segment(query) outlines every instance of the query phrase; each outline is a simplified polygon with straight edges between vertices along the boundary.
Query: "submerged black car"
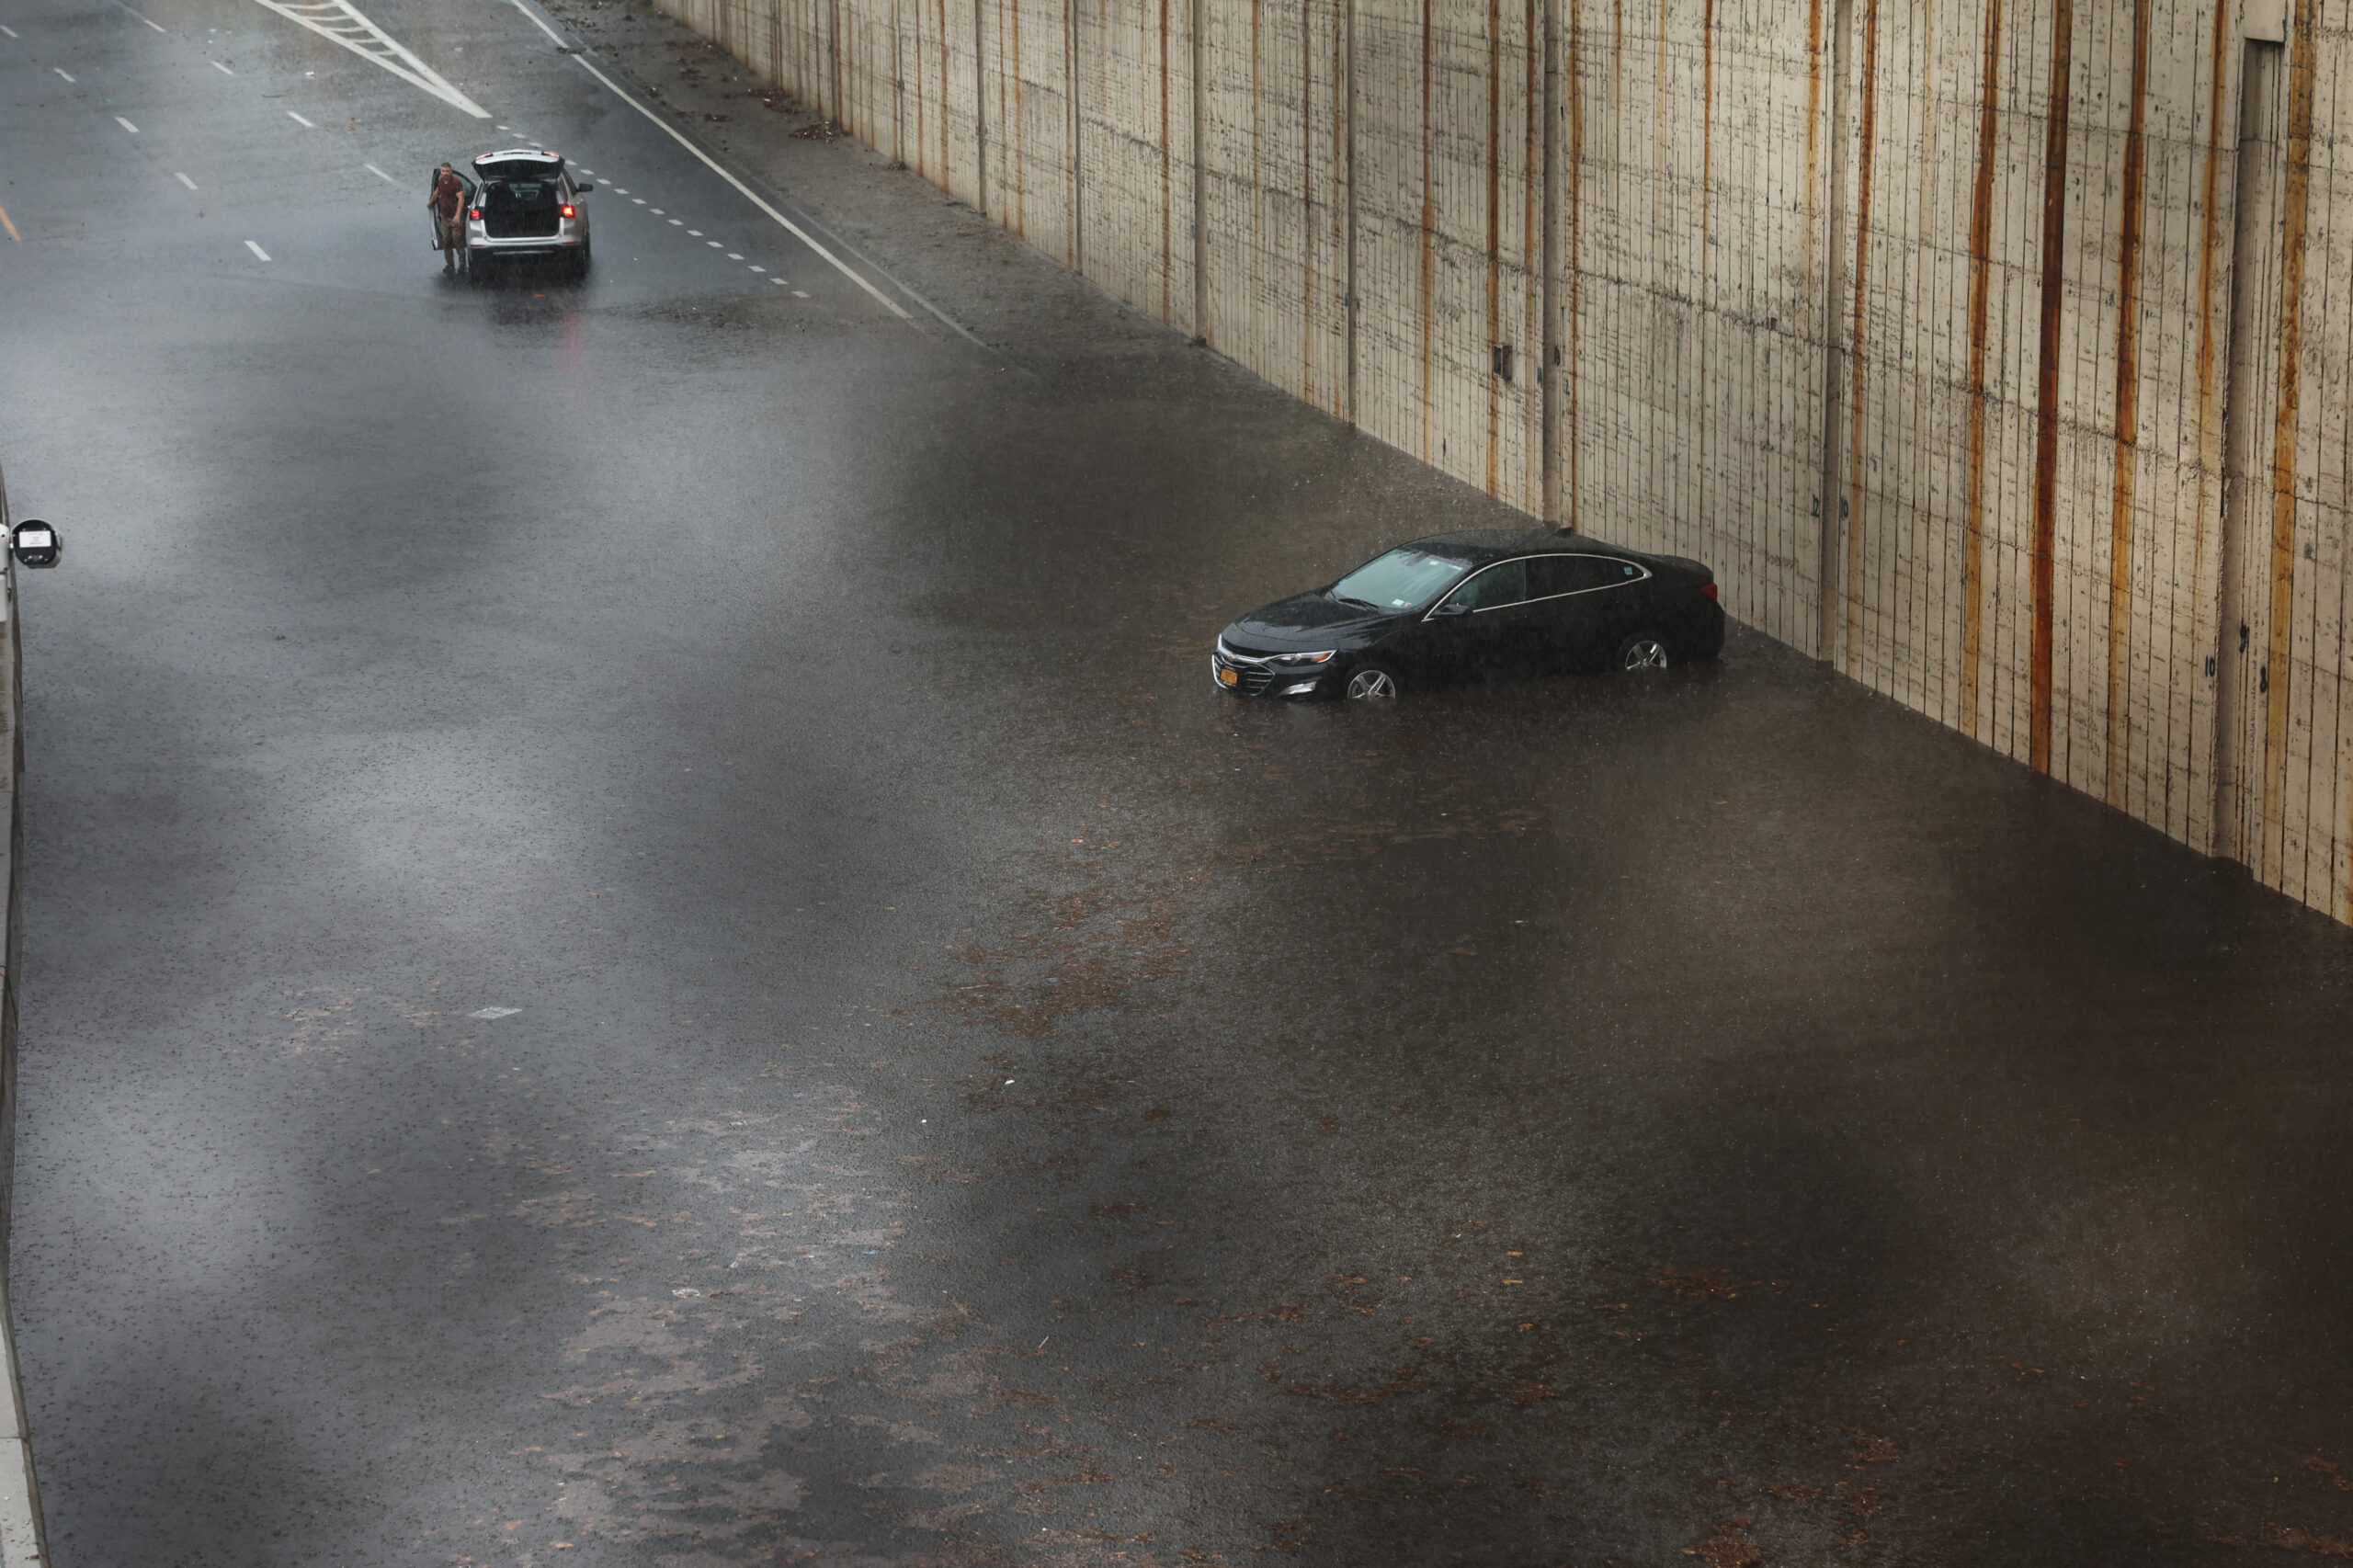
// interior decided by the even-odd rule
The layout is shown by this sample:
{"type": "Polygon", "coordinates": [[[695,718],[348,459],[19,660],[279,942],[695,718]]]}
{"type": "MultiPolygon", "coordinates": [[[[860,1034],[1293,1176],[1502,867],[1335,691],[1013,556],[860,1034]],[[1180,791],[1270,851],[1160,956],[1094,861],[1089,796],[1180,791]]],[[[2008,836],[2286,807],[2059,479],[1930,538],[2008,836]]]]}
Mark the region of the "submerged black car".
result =
{"type": "Polygon", "coordinates": [[[1243,697],[1392,699],[1406,687],[1452,679],[1583,668],[1652,669],[1714,656],[1723,645],[1725,623],[1711,570],[1695,561],[1626,550],[1565,531],[1476,530],[1433,536],[1391,550],[1329,585],[1268,604],[1227,626],[1211,657],[1212,677],[1221,688],[1243,697]]]}

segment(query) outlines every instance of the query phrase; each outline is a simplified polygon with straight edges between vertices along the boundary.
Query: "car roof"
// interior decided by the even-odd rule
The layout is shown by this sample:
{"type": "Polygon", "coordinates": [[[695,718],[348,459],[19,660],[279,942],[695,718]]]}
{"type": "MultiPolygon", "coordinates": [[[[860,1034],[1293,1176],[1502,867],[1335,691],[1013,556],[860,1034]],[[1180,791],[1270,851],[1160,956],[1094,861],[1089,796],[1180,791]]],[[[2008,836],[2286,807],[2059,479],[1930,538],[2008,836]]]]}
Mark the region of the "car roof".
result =
{"type": "Polygon", "coordinates": [[[1409,540],[1405,547],[1461,558],[1475,563],[1534,553],[1572,554],[1604,553],[1644,561],[1649,557],[1586,536],[1540,528],[1520,529],[1489,528],[1460,530],[1409,540]]]}

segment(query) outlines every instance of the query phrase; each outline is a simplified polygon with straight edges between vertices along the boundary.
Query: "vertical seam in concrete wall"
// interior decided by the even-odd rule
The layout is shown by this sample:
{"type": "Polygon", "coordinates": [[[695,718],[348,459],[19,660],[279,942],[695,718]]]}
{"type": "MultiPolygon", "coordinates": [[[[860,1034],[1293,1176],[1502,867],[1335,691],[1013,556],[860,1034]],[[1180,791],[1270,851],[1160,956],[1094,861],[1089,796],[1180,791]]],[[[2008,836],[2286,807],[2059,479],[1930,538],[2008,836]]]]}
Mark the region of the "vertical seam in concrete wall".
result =
{"type": "Polygon", "coordinates": [[[1711,264],[1710,246],[1711,218],[1712,166],[1713,74],[1715,31],[1715,0],[1704,0],[1702,16],[1703,108],[1702,138],[1702,176],[1699,187],[1700,248],[1700,284],[1697,301],[1702,312],[1708,308],[1711,264]]]}
{"type": "Polygon", "coordinates": [[[1487,17],[1487,93],[1485,179],[1485,271],[1486,344],[1490,361],[1485,368],[1485,434],[1483,489],[1492,497],[1499,492],[1499,434],[1501,378],[1493,360],[1501,335],[1501,175],[1500,165],[1501,144],[1501,0],[1489,0],[1487,17]]]}
{"type": "Polygon", "coordinates": [[[1866,402],[1868,362],[1866,343],[1872,193],[1875,165],[1877,70],[1880,0],[1866,0],[1859,108],[1852,319],[1848,344],[1852,377],[1848,466],[1851,505],[1842,505],[1846,557],[1842,596],[1846,605],[1844,661],[1852,670],[1863,589],[1860,578],[1864,474],[1863,432],[1868,411],[1866,402]]]}
{"type": "Polygon", "coordinates": [[[1358,360],[1359,357],[1358,326],[1359,315],[1358,258],[1358,108],[1357,0],[1342,0],[1346,36],[1343,47],[1345,68],[1346,219],[1345,222],[1346,272],[1344,319],[1347,390],[1347,419],[1352,427],[1359,425],[1358,360]]]}
{"type": "Polygon", "coordinates": [[[2133,509],[2138,460],[2139,344],[2145,124],[2151,38],[2150,0],[2134,0],[2132,77],[2122,177],[2119,265],[2115,442],[2113,466],[2107,654],[2105,798],[2112,807],[2124,804],[2131,744],[2127,660],[2134,533],[2133,509]]]}
{"type": "Polygon", "coordinates": [[[1847,62],[1852,26],[1852,0],[1837,0],[1831,33],[1831,164],[1825,190],[1822,182],[1818,145],[1822,71],[1822,0],[1809,0],[1810,55],[1807,199],[1815,210],[1805,232],[1809,258],[1816,228],[1826,221],[1828,231],[1817,291],[1824,346],[1821,389],[1821,467],[1817,476],[1816,657],[1836,664],[1838,648],[1832,628],[1840,605],[1838,563],[1845,491],[1840,474],[1837,412],[1841,404],[1840,335],[1836,326],[1840,296],[1838,272],[1844,240],[1846,129],[1848,88],[1847,62]]]}
{"type": "Polygon", "coordinates": [[[1021,26],[1022,0],[1011,0],[1009,35],[1011,48],[1010,67],[1001,74],[1010,88],[1013,103],[1013,132],[1009,163],[1014,185],[1013,228],[1016,233],[1027,239],[1026,203],[1029,150],[1026,134],[1026,97],[1023,72],[1021,26]]]}
{"type": "Polygon", "coordinates": [[[1962,732],[1975,738],[1980,734],[1979,692],[1983,650],[1986,389],[1985,375],[1989,329],[1993,207],[1999,127],[2000,60],[2003,44],[2003,0],[1987,0],[1979,110],[1979,130],[1970,239],[1971,289],[1967,384],[1970,398],[1963,528],[1962,644],[1961,653],[1959,718],[1962,732]]]}
{"type": "MultiPolygon", "coordinates": [[[[1169,322],[1173,307],[1173,151],[1170,129],[1171,92],[1169,78],[1169,0],[1159,0],[1158,12],[1159,145],[1162,191],[1161,210],[1162,320],[1169,322]]],[[[1196,11],[1200,0],[1195,0],[1196,11]]]]}
{"type": "Polygon", "coordinates": [[[1315,257],[1313,210],[1314,181],[1313,7],[1311,0],[1302,6],[1301,63],[1302,67],[1301,119],[1302,140],[1301,207],[1302,306],[1301,312],[1301,384],[1302,400],[1314,404],[1314,289],[1315,257]]]}
{"type": "Polygon", "coordinates": [[[987,0],[973,0],[973,57],[975,167],[975,203],[977,210],[986,217],[989,212],[987,163],[987,124],[986,107],[987,77],[983,23],[987,0]]]}
{"type": "Polygon", "coordinates": [[[1069,218],[1066,249],[1068,263],[1074,271],[1085,274],[1083,212],[1084,207],[1081,160],[1082,128],[1078,58],[1078,7],[1082,0],[1064,0],[1064,56],[1065,131],[1069,171],[1067,182],[1069,218]]]}
{"type": "MultiPolygon", "coordinates": [[[[1559,292],[1563,268],[1561,229],[1563,220],[1563,187],[1571,171],[1563,166],[1560,131],[1563,98],[1563,52],[1566,47],[1574,69],[1574,44],[1563,40],[1559,8],[1563,0],[1544,0],[1541,16],[1542,80],[1539,111],[1542,116],[1540,159],[1541,194],[1540,270],[1540,330],[1537,346],[1540,400],[1540,517],[1547,524],[1559,525],[1564,518],[1560,488],[1565,413],[1559,292]]],[[[1572,131],[1567,158],[1574,161],[1581,150],[1572,131]]],[[[1571,27],[1574,28],[1576,0],[1566,0],[1572,7],[1571,27]]],[[[1567,513],[1574,528],[1574,499],[1567,513]]]]}
{"type": "Polygon", "coordinates": [[[1547,381],[1543,345],[1552,334],[1543,315],[1551,298],[1548,279],[1540,281],[1541,272],[1554,258],[1550,232],[1541,228],[1550,177],[1548,130],[1542,117],[1553,100],[1544,75],[1551,37],[1549,17],[1540,17],[1539,0],[1524,0],[1521,39],[1524,65],[1522,106],[1520,278],[1518,284],[1521,311],[1516,339],[1524,363],[1532,367],[1536,390],[1518,396],[1525,442],[1519,464],[1520,507],[1544,522],[1553,517],[1554,505],[1542,488],[1547,405],[1543,389],[1547,381]]]}
{"type": "Polygon", "coordinates": [[[1421,196],[1416,238],[1417,251],[1416,315],[1417,331],[1416,455],[1426,462],[1430,461],[1431,392],[1434,326],[1434,189],[1432,175],[1430,108],[1432,96],[1433,42],[1432,0],[1422,0],[1420,10],[1420,106],[1419,131],[1421,196]]]}
{"type": "Polygon", "coordinates": [[[2062,331],[2063,326],[2065,215],[2074,0],[2055,0],[2047,123],[2041,238],[2036,451],[2033,487],[2031,556],[2032,614],[2029,762],[2038,771],[2050,772],[2052,712],[2053,595],[2062,331]]]}
{"type": "Polygon", "coordinates": [[[1205,66],[1207,57],[1206,36],[1211,0],[1192,0],[1190,45],[1191,95],[1192,215],[1191,227],[1194,269],[1194,321],[1196,336],[1207,344],[1215,342],[1208,307],[1208,252],[1204,206],[1204,149],[1206,97],[1205,66]]]}
{"type": "MultiPolygon", "coordinates": [[[[1584,142],[1584,103],[1582,90],[1582,0],[1566,0],[1570,7],[1564,76],[1569,132],[1567,158],[1558,181],[1549,186],[1565,214],[1569,290],[1566,333],[1564,384],[1560,388],[1563,403],[1556,442],[1566,448],[1566,526],[1574,532],[1581,522],[1582,432],[1580,405],[1583,252],[1582,233],[1584,142]]],[[[1560,218],[1548,226],[1548,233],[1556,233],[1560,218]]]]}
{"type": "MultiPolygon", "coordinates": [[[[2197,289],[2199,338],[2195,364],[2198,389],[2196,412],[2197,452],[2195,508],[2193,521],[2193,560],[2203,574],[2210,508],[2218,499],[2210,494],[2210,481],[2221,469],[2214,422],[2218,343],[2214,324],[2214,302],[2219,238],[2218,205],[2232,11],[2228,6],[2214,6],[2211,44],[2207,142],[2201,181],[2200,245],[2197,289]]],[[[2214,671],[2213,733],[2207,745],[2207,767],[2214,772],[2214,787],[2219,791],[2221,725],[2224,709],[2220,696],[2226,670],[2219,640],[2227,633],[2226,618],[2218,613],[2214,671]]],[[[2211,851],[2222,842],[2219,793],[2209,810],[2206,849],[2211,851]]],[[[2193,779],[2198,770],[2197,747],[2201,736],[2193,723],[2184,747],[2185,766],[2193,779]]],[[[2222,573],[2216,574],[2216,605],[2220,608],[2222,573]]],[[[2169,799],[2173,770],[2167,769],[2166,783],[2169,799]]]]}
{"type": "Polygon", "coordinates": [[[845,125],[840,53],[840,0],[827,0],[827,38],[828,95],[827,118],[838,126],[845,125]]]}
{"type": "Polygon", "coordinates": [[[2301,343],[2315,80],[2314,42],[2316,0],[2295,0],[2295,17],[2289,46],[2289,112],[2284,164],[2279,350],[2280,361],[2271,471],[2270,609],[2265,669],[2268,684],[2266,715],[2262,843],[2249,858],[2259,873],[2268,869],[2274,837],[2284,839],[2281,808],[2287,762],[2288,701],[2292,675],[2289,661],[2295,562],[2296,497],[2294,464],[2301,397],[2301,343]]]}

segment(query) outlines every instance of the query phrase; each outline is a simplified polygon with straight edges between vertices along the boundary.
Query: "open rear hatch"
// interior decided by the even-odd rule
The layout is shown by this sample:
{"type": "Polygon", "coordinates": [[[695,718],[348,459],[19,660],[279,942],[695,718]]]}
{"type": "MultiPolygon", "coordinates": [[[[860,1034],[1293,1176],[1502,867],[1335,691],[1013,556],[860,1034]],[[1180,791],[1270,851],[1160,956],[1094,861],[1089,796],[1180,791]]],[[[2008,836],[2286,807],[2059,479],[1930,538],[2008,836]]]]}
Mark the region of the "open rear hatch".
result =
{"type": "Polygon", "coordinates": [[[561,158],[533,151],[485,154],[473,160],[473,169],[482,185],[479,198],[486,233],[491,239],[550,237],[558,233],[562,196],[560,181],[561,158]]]}

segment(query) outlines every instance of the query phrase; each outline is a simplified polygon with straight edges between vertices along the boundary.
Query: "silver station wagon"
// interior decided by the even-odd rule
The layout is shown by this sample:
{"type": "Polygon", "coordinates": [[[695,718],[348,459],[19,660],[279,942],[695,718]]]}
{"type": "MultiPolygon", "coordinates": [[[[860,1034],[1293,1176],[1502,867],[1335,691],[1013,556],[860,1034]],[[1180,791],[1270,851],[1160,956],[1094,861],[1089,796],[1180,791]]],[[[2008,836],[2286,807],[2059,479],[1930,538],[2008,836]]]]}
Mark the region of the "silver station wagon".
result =
{"type": "Polygon", "coordinates": [[[561,155],[541,150],[508,150],[483,153],[471,160],[476,188],[466,210],[466,253],[469,268],[480,271],[488,263],[512,257],[561,256],[572,277],[585,277],[591,261],[590,219],[578,199],[595,187],[574,182],[561,155]]]}

